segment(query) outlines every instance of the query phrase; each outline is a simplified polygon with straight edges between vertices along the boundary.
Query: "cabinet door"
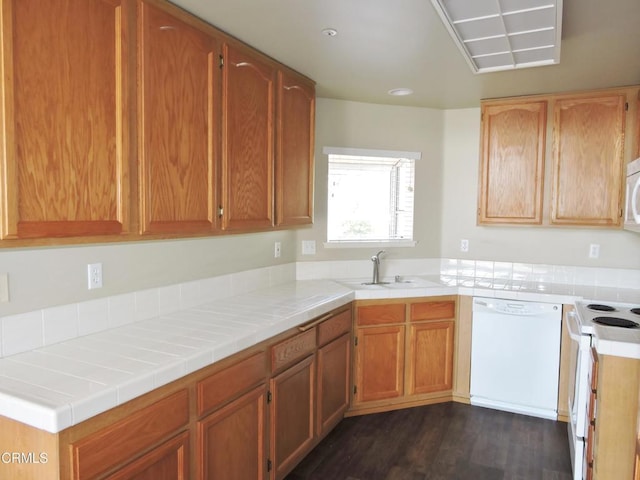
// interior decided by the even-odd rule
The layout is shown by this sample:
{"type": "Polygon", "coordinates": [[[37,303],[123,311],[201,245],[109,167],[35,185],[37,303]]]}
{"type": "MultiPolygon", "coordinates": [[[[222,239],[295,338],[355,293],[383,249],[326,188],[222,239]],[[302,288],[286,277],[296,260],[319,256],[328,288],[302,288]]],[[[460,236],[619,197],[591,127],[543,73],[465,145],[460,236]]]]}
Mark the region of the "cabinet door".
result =
{"type": "Polygon", "coordinates": [[[128,32],[132,4],[118,0],[7,0],[2,3],[2,69],[4,76],[2,94],[2,162],[0,166],[0,238],[56,237],[119,234],[129,229],[129,180],[128,55],[130,38],[128,32]]]}
{"type": "Polygon", "coordinates": [[[441,322],[433,322],[411,325],[409,344],[409,363],[407,371],[408,395],[423,394],[451,390],[452,386],[452,379],[454,343],[454,321],[443,321],[441,322]]]}
{"type": "Polygon", "coordinates": [[[535,101],[502,104],[490,104],[482,106],[481,151],[481,164],[479,194],[478,224],[540,224],[542,220],[542,208],[547,101],[535,101]]]}
{"type": "Polygon", "coordinates": [[[139,147],[140,172],[141,228],[143,233],[191,233],[211,231],[215,225],[215,153],[218,146],[214,123],[215,113],[219,93],[217,43],[215,39],[172,15],[146,2],[140,2],[139,109],[140,134],[139,147]]]}
{"type": "Polygon", "coordinates": [[[266,464],[265,449],[266,434],[265,425],[266,388],[264,385],[240,397],[223,408],[213,413],[198,423],[198,458],[200,474],[198,478],[215,480],[220,479],[232,480],[263,479],[266,464]]]}
{"type": "Polygon", "coordinates": [[[626,96],[622,94],[605,94],[598,96],[571,98],[560,98],[555,101],[554,114],[554,158],[553,197],[551,221],[556,224],[567,224],[617,226],[621,223],[622,178],[625,118],[625,104],[626,96]]]}
{"type": "Polygon", "coordinates": [[[114,474],[108,476],[105,480],[189,480],[189,456],[188,452],[189,436],[189,432],[185,432],[175,438],[166,442],[130,464],[124,467],[114,474]]]}
{"type": "Polygon", "coordinates": [[[356,331],[357,337],[355,375],[355,383],[356,391],[354,401],[359,403],[399,397],[403,395],[404,361],[404,345],[405,327],[401,325],[391,325],[393,326],[361,328],[356,331]]]}
{"type": "Polygon", "coordinates": [[[272,396],[270,425],[271,429],[270,456],[273,463],[273,468],[271,478],[278,480],[284,478],[307,453],[313,445],[314,437],[315,381],[315,355],[311,355],[282,373],[271,379],[270,386],[272,396]]]}
{"type": "Polygon", "coordinates": [[[292,72],[280,70],[278,74],[278,115],[276,171],[276,221],[278,225],[312,224],[313,194],[314,145],[315,111],[315,88],[313,83],[305,78],[292,72]]]}
{"type": "Polygon", "coordinates": [[[253,229],[273,226],[274,113],[275,99],[274,97],[276,70],[270,63],[247,48],[226,43],[223,47],[222,102],[222,227],[227,230],[253,229]]]}
{"type": "MultiPolygon", "coordinates": [[[[102,429],[92,433],[69,446],[73,479],[97,478],[123,465],[127,465],[152,448],[169,438],[174,437],[175,433],[185,429],[189,422],[189,391],[184,389],[158,401],[102,429]]],[[[154,458],[149,464],[144,461],[139,465],[152,465],[158,463],[172,462],[168,458],[173,450],[170,447],[154,458]]],[[[179,450],[176,444],[175,452],[179,450]]]]}
{"type": "Polygon", "coordinates": [[[318,350],[318,403],[317,407],[318,423],[318,435],[323,436],[337,424],[343,417],[349,405],[350,395],[350,359],[351,335],[347,333],[318,350]]]}

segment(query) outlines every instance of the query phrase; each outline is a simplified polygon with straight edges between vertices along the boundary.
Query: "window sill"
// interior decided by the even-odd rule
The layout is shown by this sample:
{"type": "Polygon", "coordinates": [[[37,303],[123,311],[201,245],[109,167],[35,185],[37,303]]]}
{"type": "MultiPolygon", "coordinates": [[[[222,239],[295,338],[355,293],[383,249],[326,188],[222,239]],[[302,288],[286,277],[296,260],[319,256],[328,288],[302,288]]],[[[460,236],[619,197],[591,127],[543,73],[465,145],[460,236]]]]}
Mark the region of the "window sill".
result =
{"type": "Polygon", "coordinates": [[[407,240],[405,241],[344,241],[324,242],[323,245],[325,249],[368,248],[401,248],[414,247],[417,245],[417,241],[411,241],[407,240]]]}

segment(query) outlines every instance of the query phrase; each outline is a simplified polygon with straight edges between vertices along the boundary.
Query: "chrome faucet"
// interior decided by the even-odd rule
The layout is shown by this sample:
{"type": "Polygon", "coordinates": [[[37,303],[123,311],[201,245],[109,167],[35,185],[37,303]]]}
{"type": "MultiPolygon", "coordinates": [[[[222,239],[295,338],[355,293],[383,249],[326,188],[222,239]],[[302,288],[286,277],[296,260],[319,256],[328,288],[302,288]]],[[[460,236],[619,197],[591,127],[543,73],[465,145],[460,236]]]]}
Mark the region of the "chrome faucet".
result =
{"type": "Polygon", "coordinates": [[[371,257],[371,259],[373,263],[373,275],[372,284],[379,284],[379,273],[380,259],[381,255],[386,253],[385,250],[381,250],[376,254],[371,257]]]}

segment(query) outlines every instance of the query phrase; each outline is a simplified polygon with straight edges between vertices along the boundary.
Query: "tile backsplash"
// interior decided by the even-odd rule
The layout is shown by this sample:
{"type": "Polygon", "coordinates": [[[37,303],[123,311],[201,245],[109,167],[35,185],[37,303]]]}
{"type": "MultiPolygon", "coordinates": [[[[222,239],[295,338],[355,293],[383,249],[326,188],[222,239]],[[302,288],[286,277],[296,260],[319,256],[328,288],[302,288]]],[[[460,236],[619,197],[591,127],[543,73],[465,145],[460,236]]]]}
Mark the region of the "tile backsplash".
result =
{"type": "MultiPolygon", "coordinates": [[[[82,302],[0,317],[0,358],[54,344],[77,337],[83,336],[197,306],[204,303],[298,280],[331,279],[368,279],[372,273],[372,262],[368,259],[351,261],[332,261],[300,262],[256,269],[82,302]]],[[[476,278],[513,283],[520,282],[533,282],[631,289],[640,289],[640,270],[581,267],[433,258],[429,259],[383,259],[380,272],[381,278],[392,278],[396,275],[439,275],[443,279],[449,277],[476,278]]]]}
{"type": "Polygon", "coordinates": [[[193,307],[201,304],[263,288],[290,282],[296,280],[296,268],[294,263],[262,268],[123,294],[72,304],[52,307],[25,313],[11,315],[0,318],[0,358],[50,345],[81,336],[102,331],[193,307]]]}
{"type": "MultiPolygon", "coordinates": [[[[396,275],[439,275],[443,277],[481,278],[491,280],[504,280],[510,282],[534,282],[558,284],[594,286],[617,288],[640,289],[640,270],[569,266],[486,261],[459,259],[387,259],[383,258],[380,268],[380,277],[392,278],[396,275]]],[[[372,262],[366,259],[355,261],[335,261],[297,262],[297,280],[320,279],[367,279],[372,276],[372,262]]]]}

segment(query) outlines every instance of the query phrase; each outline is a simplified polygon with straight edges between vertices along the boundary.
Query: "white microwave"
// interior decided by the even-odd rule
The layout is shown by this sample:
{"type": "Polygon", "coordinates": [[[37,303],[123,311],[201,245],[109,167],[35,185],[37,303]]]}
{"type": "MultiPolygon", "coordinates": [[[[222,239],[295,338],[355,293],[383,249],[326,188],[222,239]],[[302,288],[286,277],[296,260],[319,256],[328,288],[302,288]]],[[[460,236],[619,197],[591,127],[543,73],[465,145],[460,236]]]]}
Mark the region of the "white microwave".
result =
{"type": "Polygon", "coordinates": [[[640,233],[640,157],[627,165],[626,190],[625,215],[624,228],[628,230],[640,233]]]}

